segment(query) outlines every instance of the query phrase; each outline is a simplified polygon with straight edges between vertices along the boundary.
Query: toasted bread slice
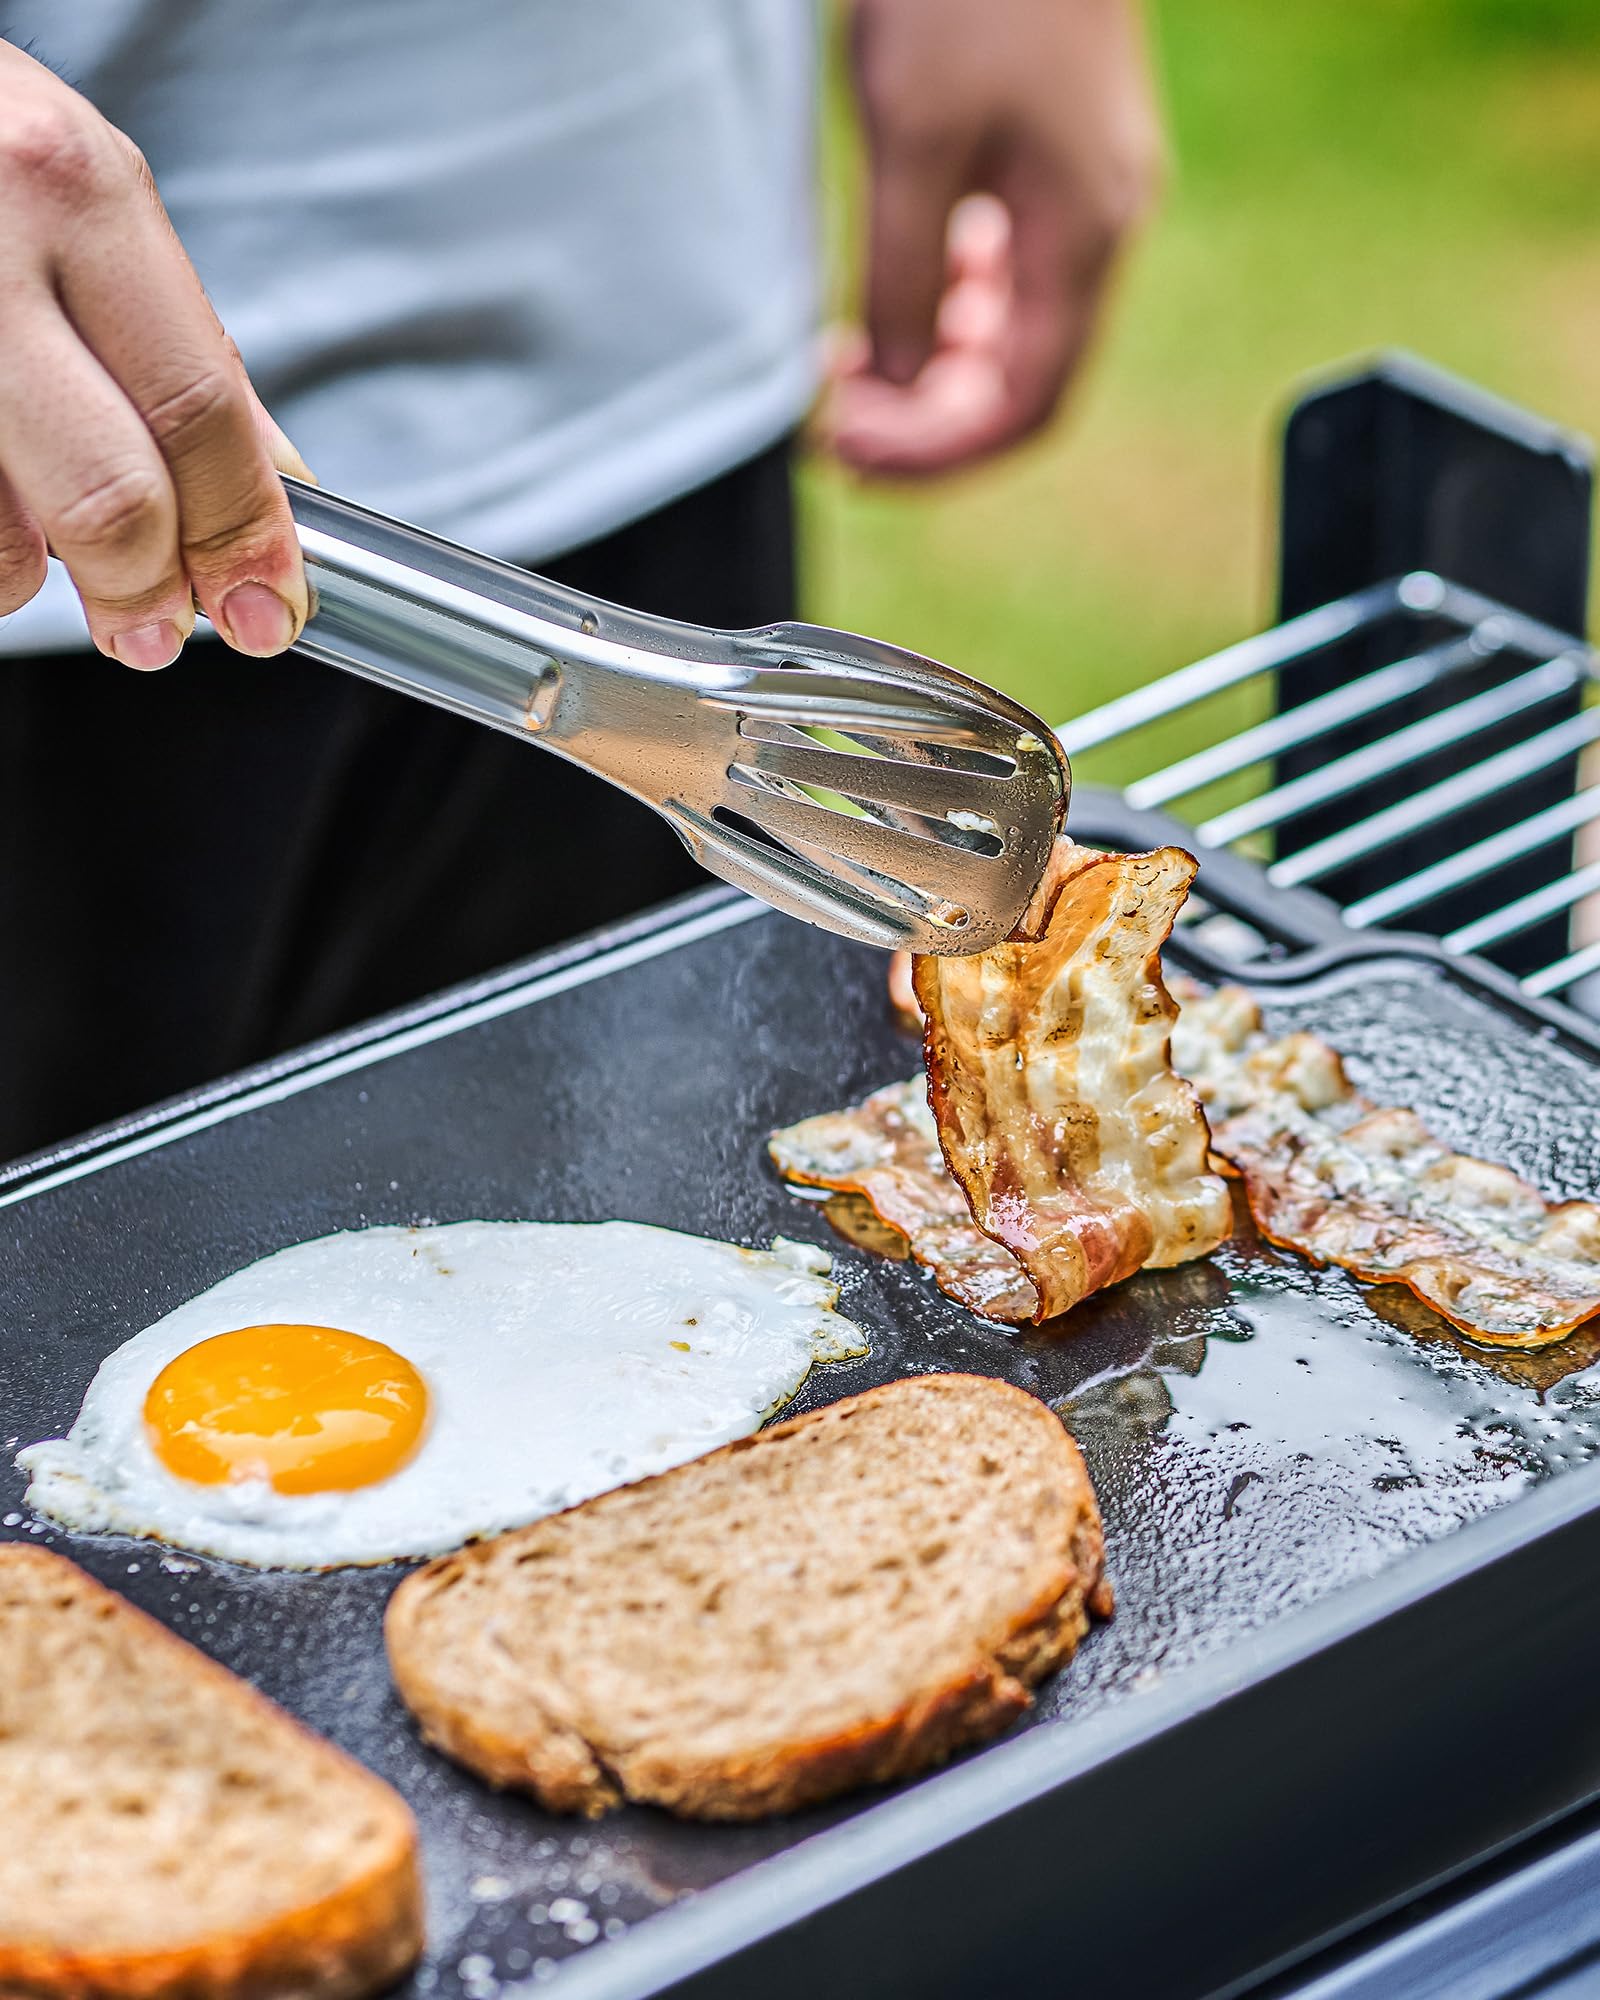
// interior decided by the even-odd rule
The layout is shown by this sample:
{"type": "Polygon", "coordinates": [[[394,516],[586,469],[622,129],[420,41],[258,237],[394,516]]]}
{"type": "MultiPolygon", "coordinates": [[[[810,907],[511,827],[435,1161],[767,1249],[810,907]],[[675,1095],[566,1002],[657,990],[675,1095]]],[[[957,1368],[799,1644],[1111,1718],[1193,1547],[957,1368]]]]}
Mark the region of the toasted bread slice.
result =
{"type": "Polygon", "coordinates": [[[229,1673],[64,1559],[30,1546],[0,1545],[0,1962],[0,1994],[51,1999],[258,2000],[294,1995],[323,2000],[376,1993],[405,1970],[421,1950],[423,1918],[412,1815],[389,1787],[229,1673]]]}
{"type": "Polygon", "coordinates": [[[626,1797],[707,1819],[742,1819],[787,1811],[857,1785],[902,1777],[1002,1728],[1030,1704],[1029,1687],[1072,1655],[1093,1611],[1108,1613],[1099,1516],[1079,1451],[1048,1408],[1021,1390],[987,1378],[947,1374],[898,1381],[780,1425],[685,1465],[432,1563],[403,1582],[389,1604],[387,1638],[393,1674],[428,1739],[495,1785],[524,1788],[552,1810],[598,1812],[626,1797]]]}

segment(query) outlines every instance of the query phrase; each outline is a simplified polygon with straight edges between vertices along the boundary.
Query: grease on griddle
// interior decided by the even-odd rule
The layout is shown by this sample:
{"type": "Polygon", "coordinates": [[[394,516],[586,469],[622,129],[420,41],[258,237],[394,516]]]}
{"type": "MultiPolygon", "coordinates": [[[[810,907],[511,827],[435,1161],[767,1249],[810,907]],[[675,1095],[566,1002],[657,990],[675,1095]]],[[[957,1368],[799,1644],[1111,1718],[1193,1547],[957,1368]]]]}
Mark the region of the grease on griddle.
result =
{"type": "Polygon", "coordinates": [[[1227,1304],[1206,1310],[1207,1328],[1199,1338],[1180,1321],[1154,1339],[1132,1368],[1095,1379],[1056,1406],[1090,1458],[1123,1454],[1141,1439],[1155,1451],[1203,1455],[1211,1471],[1204,1483],[1225,1519],[1242,1518],[1312,1467],[1356,1495],[1413,1492],[1421,1519],[1467,1489],[1525,1485],[1600,1454],[1600,1340],[1595,1332],[1535,1354],[1486,1349],[1464,1340],[1417,1300],[1391,1286],[1368,1292],[1338,1269],[1315,1270],[1270,1246],[1247,1224],[1215,1257],[1227,1304]],[[1412,1341],[1429,1342],[1431,1366],[1419,1370],[1412,1341]]]}
{"type": "Polygon", "coordinates": [[[1590,1320],[1562,1341],[1537,1349],[1490,1347],[1471,1340],[1401,1285],[1381,1285],[1365,1293],[1365,1302],[1374,1314],[1418,1341],[1437,1344],[1480,1366],[1509,1383],[1521,1385],[1541,1394],[1567,1379],[1591,1368],[1600,1357],[1600,1321],[1590,1320]]]}

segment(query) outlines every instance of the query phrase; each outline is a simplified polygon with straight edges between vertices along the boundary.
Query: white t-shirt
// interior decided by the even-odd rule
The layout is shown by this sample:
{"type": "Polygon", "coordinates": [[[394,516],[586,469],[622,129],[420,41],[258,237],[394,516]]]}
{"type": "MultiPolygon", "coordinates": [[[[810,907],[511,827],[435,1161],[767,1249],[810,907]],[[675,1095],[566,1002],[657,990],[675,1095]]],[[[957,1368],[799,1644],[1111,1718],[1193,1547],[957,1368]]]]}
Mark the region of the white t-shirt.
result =
{"type": "MultiPolygon", "coordinates": [[[[611,530],[741,462],[796,424],[815,390],[812,134],[816,24],[811,0],[195,0],[6,0],[0,28],[78,87],[143,149],[175,225],[265,402],[327,487],[495,554],[535,563],[611,530]]],[[[86,642],[71,586],[56,564],[42,598],[0,625],[0,651],[25,652],[86,642]]]]}

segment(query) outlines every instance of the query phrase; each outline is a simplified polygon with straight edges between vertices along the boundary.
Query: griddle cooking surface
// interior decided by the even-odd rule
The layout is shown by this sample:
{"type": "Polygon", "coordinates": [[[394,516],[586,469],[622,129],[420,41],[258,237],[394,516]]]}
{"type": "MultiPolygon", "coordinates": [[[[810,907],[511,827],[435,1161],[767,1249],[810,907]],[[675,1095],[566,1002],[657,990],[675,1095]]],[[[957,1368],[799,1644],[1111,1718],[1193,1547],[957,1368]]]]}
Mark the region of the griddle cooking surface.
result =
{"type": "MultiPolygon", "coordinates": [[[[135,1331],[239,1266],[296,1240],[369,1224],[476,1218],[635,1219],[754,1244],[797,1234],[832,1250],[846,1310],[870,1331],[870,1358],[816,1371],[797,1409],[907,1373],[959,1367],[1012,1379],[1059,1407],[1084,1445],[1104,1511],[1119,1613],[1043,1693],[1024,1729],[1071,1726],[1490,1509],[1600,1447],[1600,1371],[1582,1337],[1540,1357],[1472,1351],[1428,1315],[1241,1236],[1207,1263],[1135,1279],[1048,1329],[1014,1334],[964,1314],[909,1265],[874,1259],[836,1239],[819,1209],[787,1192],[764,1162],[770,1128],[839,1105],[916,1068],[916,1047],[889,1023],[880,955],[713,895],[688,905],[703,935],[683,945],[662,928],[617,970],[602,956],[529,1004],[460,1005],[405,1049],[259,1103],[104,1164],[0,1208],[0,1407],[5,1410],[0,1532],[60,1548],[362,1758],[412,1802],[425,1840],[433,1953],[409,1991],[480,1996],[551,1973],[672,1903],[859,1812],[870,1797],[753,1829],[691,1827],[636,1808],[581,1826],[489,1792],[419,1745],[387,1682],[379,1623],[397,1568],[313,1576],[260,1574],[130,1541],[32,1532],[11,1458],[16,1445],[64,1432],[101,1357],[135,1331]]],[[[1438,962],[1364,959],[1265,994],[1271,1024],[1323,1032],[1347,1055],[1358,1084],[1379,1100],[1414,1106],[1454,1145],[1509,1163],[1557,1196],[1592,1193],[1600,1147],[1600,1100],[1590,1065],[1438,962]]]]}

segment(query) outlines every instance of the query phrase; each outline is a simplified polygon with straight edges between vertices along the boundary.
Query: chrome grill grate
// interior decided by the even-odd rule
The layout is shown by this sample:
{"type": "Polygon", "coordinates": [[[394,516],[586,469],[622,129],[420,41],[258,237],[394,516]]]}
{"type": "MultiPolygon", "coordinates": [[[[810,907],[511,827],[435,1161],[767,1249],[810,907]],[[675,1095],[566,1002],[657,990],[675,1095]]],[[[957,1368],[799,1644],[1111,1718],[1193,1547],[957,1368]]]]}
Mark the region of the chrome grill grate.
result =
{"type": "MultiPolygon", "coordinates": [[[[1583,641],[1428,570],[1411,570],[1304,613],[1081,716],[1058,732],[1070,757],[1114,748],[1137,765],[1142,731],[1228,691],[1266,682],[1277,712],[1244,728],[1223,726],[1208,743],[1125,783],[1122,800],[1135,811],[1166,810],[1189,822],[1200,854],[1231,850],[1259,861],[1272,888],[1331,896],[1346,926],[1406,928],[1437,936],[1452,953],[1481,953],[1517,975],[1528,993],[1586,1007],[1585,983],[1600,972],[1600,936],[1588,932],[1586,910],[1600,893],[1600,860],[1582,856],[1581,830],[1600,823],[1600,783],[1583,781],[1583,751],[1600,739],[1600,705],[1585,705],[1600,657],[1583,641]],[[1353,663],[1351,678],[1307,694],[1308,665],[1336,654],[1353,663]],[[1228,781],[1247,791],[1251,773],[1265,774],[1254,793],[1205,811],[1204,793],[1228,781]]],[[[1249,926],[1233,926],[1235,957],[1266,947],[1249,926]]],[[[1189,719],[1197,734],[1208,728],[1203,711],[1189,719]]]]}

